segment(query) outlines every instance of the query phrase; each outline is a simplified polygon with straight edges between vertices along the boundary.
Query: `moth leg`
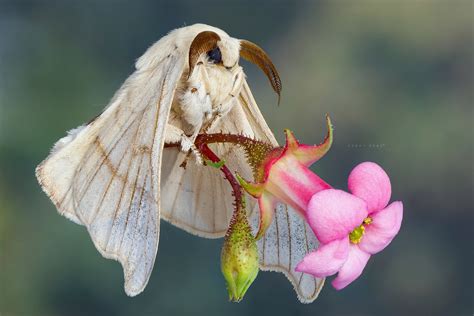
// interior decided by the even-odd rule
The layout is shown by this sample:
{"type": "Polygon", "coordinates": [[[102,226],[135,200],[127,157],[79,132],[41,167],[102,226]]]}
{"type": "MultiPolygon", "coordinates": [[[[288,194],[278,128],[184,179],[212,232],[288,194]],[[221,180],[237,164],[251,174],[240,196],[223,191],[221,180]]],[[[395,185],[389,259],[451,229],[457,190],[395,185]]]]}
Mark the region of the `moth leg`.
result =
{"type": "Polygon", "coordinates": [[[200,79],[204,84],[204,90],[209,97],[210,87],[210,81],[206,68],[203,63],[204,62],[198,62],[196,66],[198,68],[197,71],[201,78],[200,79]]]}
{"type": "Polygon", "coordinates": [[[194,141],[201,130],[204,122],[208,117],[208,113],[212,113],[212,107],[211,98],[209,92],[209,79],[204,65],[202,62],[198,62],[191,76],[188,80],[186,89],[180,96],[180,105],[182,112],[182,117],[192,128],[186,132],[193,134],[190,139],[194,141]]]}
{"type": "Polygon", "coordinates": [[[236,97],[238,97],[240,93],[244,80],[244,75],[242,67],[240,66],[233,70],[234,75],[234,79],[232,89],[226,97],[221,104],[220,104],[213,110],[211,115],[212,119],[206,125],[204,131],[206,131],[211,128],[226,114],[230,111],[234,103],[236,97]]]}
{"type": "MultiPolygon", "coordinates": [[[[210,80],[206,69],[202,62],[199,66],[199,72],[201,76],[201,79],[204,85],[204,92],[206,93],[206,97],[209,101],[209,103],[204,107],[203,118],[203,122],[205,121],[209,121],[212,117],[212,104],[210,100],[210,80]]],[[[201,129],[203,124],[202,123],[200,127],[197,131],[197,135],[201,129]]]]}
{"type": "Polygon", "coordinates": [[[224,100],[213,110],[214,114],[219,114],[223,115],[227,113],[231,108],[234,100],[240,93],[244,80],[244,74],[242,68],[240,66],[233,70],[234,76],[232,89],[224,100]]]}
{"type": "Polygon", "coordinates": [[[194,139],[186,135],[184,131],[171,124],[167,124],[166,128],[165,139],[165,143],[172,144],[179,144],[182,152],[189,153],[186,157],[185,162],[190,154],[194,154],[197,164],[203,164],[203,159],[201,154],[194,144],[194,139]]]}
{"type": "Polygon", "coordinates": [[[188,159],[191,154],[194,154],[197,162],[202,164],[202,158],[194,143],[197,137],[201,131],[205,120],[208,121],[212,116],[212,105],[209,90],[210,92],[210,83],[207,71],[202,61],[201,61],[196,64],[193,72],[189,78],[187,90],[180,96],[180,102],[183,113],[183,117],[191,126],[192,135],[188,136],[182,131],[178,129],[174,132],[182,132],[177,136],[182,151],[187,153],[187,154],[181,166],[185,166],[188,159]]]}

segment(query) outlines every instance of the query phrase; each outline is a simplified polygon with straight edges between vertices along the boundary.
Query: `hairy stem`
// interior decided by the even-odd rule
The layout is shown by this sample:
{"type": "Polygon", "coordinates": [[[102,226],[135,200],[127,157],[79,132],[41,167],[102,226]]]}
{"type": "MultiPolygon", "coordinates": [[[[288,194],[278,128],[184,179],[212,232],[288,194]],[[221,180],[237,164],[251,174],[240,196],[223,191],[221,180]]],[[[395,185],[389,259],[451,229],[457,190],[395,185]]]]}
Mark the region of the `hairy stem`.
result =
{"type": "MultiPolygon", "coordinates": [[[[235,200],[236,206],[236,210],[243,209],[242,207],[244,203],[242,189],[240,185],[237,181],[232,173],[224,163],[220,168],[226,179],[230,184],[232,188],[235,200]]],[[[206,143],[202,143],[198,148],[201,153],[211,161],[215,163],[219,163],[221,161],[219,157],[208,147],[206,143]]]]}
{"type": "Polygon", "coordinates": [[[217,133],[213,134],[199,134],[195,142],[197,148],[200,148],[201,144],[222,143],[229,143],[240,147],[244,150],[246,159],[253,172],[254,180],[259,183],[263,176],[263,170],[261,167],[263,161],[270,153],[276,149],[273,145],[265,142],[241,135],[217,133]]]}

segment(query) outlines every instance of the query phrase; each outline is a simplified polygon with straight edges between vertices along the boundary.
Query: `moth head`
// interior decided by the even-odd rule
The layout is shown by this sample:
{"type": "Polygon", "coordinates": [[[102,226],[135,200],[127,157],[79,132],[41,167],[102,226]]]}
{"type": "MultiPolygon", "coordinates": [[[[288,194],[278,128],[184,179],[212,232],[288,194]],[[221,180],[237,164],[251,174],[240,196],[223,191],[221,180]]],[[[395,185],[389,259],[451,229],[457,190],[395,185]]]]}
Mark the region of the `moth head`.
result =
{"type": "Polygon", "coordinates": [[[230,69],[238,65],[239,56],[256,65],[263,71],[269,80],[272,87],[279,97],[282,89],[281,79],[276,68],[267,53],[257,45],[249,41],[232,38],[225,34],[220,35],[212,31],[203,31],[196,35],[191,44],[189,51],[189,70],[188,77],[191,75],[197,62],[202,54],[206,54],[208,62],[230,69]]]}
{"type": "Polygon", "coordinates": [[[196,35],[191,44],[189,51],[189,76],[191,75],[196,64],[202,54],[206,54],[208,62],[214,64],[222,66],[228,69],[231,69],[238,64],[239,54],[239,40],[226,36],[221,36],[215,32],[211,31],[203,31],[196,35]]]}

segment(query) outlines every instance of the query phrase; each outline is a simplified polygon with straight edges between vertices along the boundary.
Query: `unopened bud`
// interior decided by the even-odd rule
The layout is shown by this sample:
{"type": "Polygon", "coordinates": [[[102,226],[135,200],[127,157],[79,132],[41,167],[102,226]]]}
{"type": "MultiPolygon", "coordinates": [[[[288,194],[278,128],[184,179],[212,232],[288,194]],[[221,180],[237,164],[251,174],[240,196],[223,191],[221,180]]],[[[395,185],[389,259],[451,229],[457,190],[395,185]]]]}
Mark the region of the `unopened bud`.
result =
{"type": "Polygon", "coordinates": [[[239,302],[243,297],[248,289],[255,279],[259,271],[258,252],[256,241],[253,235],[244,211],[235,213],[232,219],[224,241],[221,256],[221,269],[226,281],[230,301],[239,302]]]}

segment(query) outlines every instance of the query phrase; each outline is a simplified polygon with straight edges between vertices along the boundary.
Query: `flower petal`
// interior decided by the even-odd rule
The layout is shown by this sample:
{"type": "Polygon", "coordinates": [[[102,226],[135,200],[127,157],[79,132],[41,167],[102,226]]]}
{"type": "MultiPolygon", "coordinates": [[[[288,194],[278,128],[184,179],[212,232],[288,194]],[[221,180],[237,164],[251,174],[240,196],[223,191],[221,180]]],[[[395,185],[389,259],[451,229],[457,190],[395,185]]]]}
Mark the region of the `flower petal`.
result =
{"type": "Polygon", "coordinates": [[[339,271],[338,275],[332,282],[332,286],[338,290],[342,289],[351,283],[360,276],[368,261],[371,255],[363,251],[356,245],[351,244],[349,250],[348,258],[339,271]]]}
{"type": "Polygon", "coordinates": [[[324,243],[328,243],[334,240],[344,238],[357,226],[359,226],[367,215],[367,205],[363,200],[355,196],[340,190],[328,189],[316,193],[311,199],[308,206],[307,217],[308,222],[320,242],[324,243]]]}
{"type": "Polygon", "coordinates": [[[371,254],[377,253],[384,249],[393,239],[399,231],[403,216],[403,206],[402,202],[398,201],[392,203],[387,207],[371,216],[373,222],[365,227],[365,233],[361,240],[359,246],[362,250],[371,254]]]}
{"type": "Polygon", "coordinates": [[[263,236],[270,225],[272,221],[275,212],[275,208],[277,201],[274,196],[266,191],[265,190],[258,200],[260,212],[260,218],[258,231],[255,237],[256,240],[259,240],[263,236]]]}
{"type": "Polygon", "coordinates": [[[318,145],[310,145],[300,144],[296,139],[291,131],[285,129],[286,137],[286,147],[297,160],[302,164],[308,167],[317,161],[325,155],[329,150],[333,142],[333,129],[330,118],[327,114],[326,118],[327,132],[326,137],[322,143],[318,145]]]}
{"type": "Polygon", "coordinates": [[[305,256],[303,260],[299,262],[295,269],[297,271],[311,274],[316,277],[324,277],[335,274],[341,267],[347,259],[349,251],[349,240],[347,236],[346,238],[335,240],[327,244],[322,244],[317,250],[312,252],[305,256]]]}
{"type": "Polygon", "coordinates": [[[314,173],[308,168],[299,162],[293,157],[287,156],[274,163],[266,183],[266,189],[278,199],[282,202],[290,205],[304,216],[309,202],[313,195],[318,192],[332,187],[314,173]]]}
{"type": "Polygon", "coordinates": [[[355,167],[350,174],[348,180],[348,187],[350,192],[366,201],[368,208],[369,215],[384,208],[389,202],[391,194],[391,186],[389,177],[381,167],[375,163],[371,162],[364,162],[355,167]]]}

